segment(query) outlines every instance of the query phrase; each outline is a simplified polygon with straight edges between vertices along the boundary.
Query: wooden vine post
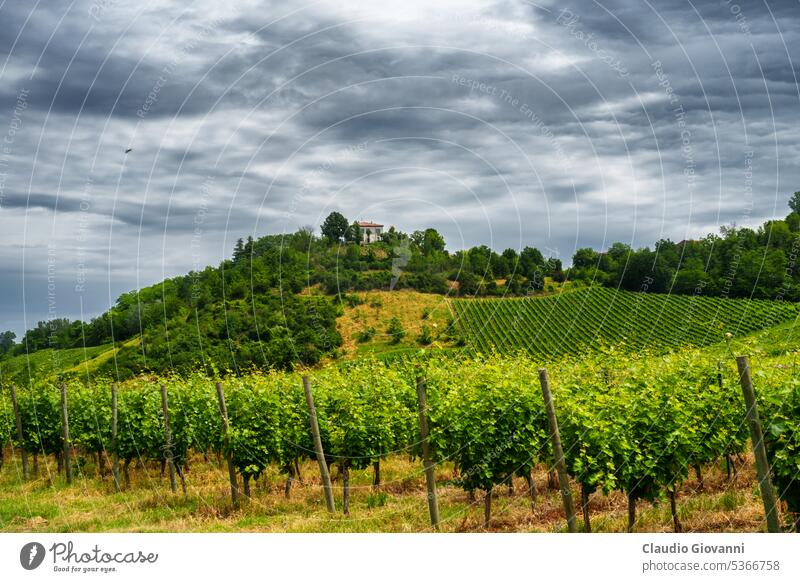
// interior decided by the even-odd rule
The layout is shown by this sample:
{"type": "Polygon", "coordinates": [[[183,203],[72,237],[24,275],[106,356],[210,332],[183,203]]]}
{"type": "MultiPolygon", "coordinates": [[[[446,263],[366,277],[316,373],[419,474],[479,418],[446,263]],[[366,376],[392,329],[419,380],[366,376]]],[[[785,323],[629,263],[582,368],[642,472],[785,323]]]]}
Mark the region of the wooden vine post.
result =
{"type": "Polygon", "coordinates": [[[112,417],[111,431],[112,465],[112,475],[117,493],[121,491],[120,482],[118,443],[118,405],[117,384],[113,383],[111,387],[111,395],[112,417]]]}
{"type": "Polygon", "coordinates": [[[546,368],[540,368],[538,372],[550,428],[552,448],[564,507],[567,518],[569,532],[573,533],[577,532],[576,518],[562,446],[552,394],[550,388],[549,377],[546,368]]]}
{"type": "Polygon", "coordinates": [[[67,397],[67,388],[65,383],[61,382],[60,388],[61,396],[62,428],[63,450],[63,457],[66,479],[68,484],[72,483],[71,445],[70,439],[69,424],[67,397]]]}
{"type": "Polygon", "coordinates": [[[21,415],[15,386],[11,385],[10,390],[16,427],[17,439],[19,443],[23,477],[26,481],[29,478],[30,472],[27,453],[24,447],[24,438],[21,419],[21,415]]]}
{"type": "Polygon", "coordinates": [[[436,488],[434,464],[431,458],[429,438],[429,430],[427,412],[428,407],[427,403],[426,382],[424,377],[420,376],[416,380],[416,386],[419,414],[420,432],[423,456],[423,460],[427,491],[427,497],[431,523],[434,529],[438,530],[440,522],[437,493],[436,488]]]}
{"type": "Polygon", "coordinates": [[[317,459],[319,466],[327,508],[329,512],[335,512],[335,505],[330,477],[321,440],[317,416],[312,394],[309,380],[307,376],[303,376],[302,380],[306,399],[309,410],[310,424],[317,459]]]}
{"type": "Polygon", "coordinates": [[[228,415],[222,383],[217,381],[216,388],[223,427],[223,440],[230,481],[232,502],[235,507],[238,503],[238,484],[235,469],[233,463],[230,445],[229,422],[228,415]]]}
{"type": "Polygon", "coordinates": [[[161,395],[164,426],[165,452],[166,461],[169,469],[170,488],[173,493],[177,493],[177,486],[171,434],[169,418],[168,399],[166,386],[162,383],[161,388],[161,395]]]}
{"type": "MultiPolygon", "coordinates": [[[[738,477],[738,471],[734,460],[729,450],[726,448],[725,454],[727,479],[730,480],[732,477],[735,482],[738,477]]],[[[721,391],[723,388],[723,373],[722,375],[723,367],[721,361],[717,361],[717,384],[721,391]]]]}
{"type": "Polygon", "coordinates": [[[777,502],[770,475],[770,469],[763,440],[763,433],[758,413],[755,392],[750,372],[749,362],[746,356],[738,356],[737,363],[743,394],[746,406],[746,417],[750,432],[753,450],[756,462],[756,471],[761,495],[765,510],[768,532],[777,534],[781,531],[779,521],[777,502]]]}
{"type": "Polygon", "coordinates": [[[591,524],[589,510],[589,504],[590,494],[588,488],[582,484],[581,487],[581,504],[584,523],[584,533],[592,533],[591,524]]]}
{"type": "Polygon", "coordinates": [[[636,501],[637,499],[631,491],[627,491],[628,511],[628,518],[627,533],[633,533],[636,521],[636,501]]]}

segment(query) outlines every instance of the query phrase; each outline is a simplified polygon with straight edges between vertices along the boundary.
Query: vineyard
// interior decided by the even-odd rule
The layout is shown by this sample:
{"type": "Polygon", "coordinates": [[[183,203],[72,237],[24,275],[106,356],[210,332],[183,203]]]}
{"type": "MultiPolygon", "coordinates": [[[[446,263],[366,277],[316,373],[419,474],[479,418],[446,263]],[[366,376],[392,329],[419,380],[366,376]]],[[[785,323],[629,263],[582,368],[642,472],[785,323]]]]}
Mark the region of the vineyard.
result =
{"type": "Polygon", "coordinates": [[[729,333],[738,336],[795,319],[799,313],[795,304],[764,300],[738,300],[713,297],[646,294],[594,287],[547,297],[515,299],[476,299],[454,300],[452,304],[460,341],[471,351],[485,353],[523,350],[534,356],[551,356],[582,352],[603,345],[625,344],[632,348],[675,348],[687,345],[702,346],[718,343],[729,333]]]}
{"type": "MultiPolygon", "coordinates": [[[[300,488],[302,466],[307,477],[316,450],[300,374],[272,372],[225,379],[222,383],[226,412],[223,416],[214,380],[198,375],[185,378],[138,378],[115,387],[116,415],[110,382],[53,384],[14,389],[13,401],[6,389],[0,402],[0,441],[7,444],[4,470],[18,487],[42,474],[56,487],[71,467],[83,480],[105,478],[111,495],[141,486],[141,470],[147,473],[149,486],[169,489],[163,467],[173,468],[185,495],[191,495],[198,463],[211,465],[219,475],[228,461],[233,491],[253,500],[255,483],[282,475],[286,499],[300,488]],[[68,443],[64,438],[64,409],[68,410],[68,443]],[[162,465],[161,478],[147,468],[162,465]]],[[[417,380],[423,377],[427,393],[428,447],[438,483],[463,488],[469,501],[481,494],[485,527],[492,525],[492,496],[516,479],[523,483],[532,512],[538,511],[536,475],[554,472],[554,451],[536,362],[527,356],[448,358],[426,354],[389,366],[374,360],[360,360],[318,370],[310,377],[325,465],[336,469],[341,485],[336,510],[351,513],[350,474],[371,471],[373,490],[392,496],[396,483],[382,482],[381,466],[407,463],[405,479],[422,474],[422,453],[417,392],[417,380]]],[[[681,531],[681,489],[688,479],[725,465],[733,488],[750,444],[739,375],[732,358],[721,362],[696,349],[669,355],[598,353],[582,359],[566,358],[548,363],[569,485],[576,493],[585,531],[592,531],[591,503],[604,496],[624,495],[628,502],[628,530],[636,529],[638,505],[669,502],[675,531],[681,531]]],[[[752,359],[771,477],[782,506],[782,528],[795,528],[800,508],[800,382],[792,356],[772,357],[761,355],[752,359]]],[[[230,508],[232,498],[219,497],[226,488],[224,479],[217,482],[218,495],[208,503],[230,508]]],[[[313,491],[321,504],[322,493],[316,485],[313,491]]],[[[416,511],[426,514],[424,498],[416,511]]],[[[445,514],[443,528],[454,527],[445,514]]]]}

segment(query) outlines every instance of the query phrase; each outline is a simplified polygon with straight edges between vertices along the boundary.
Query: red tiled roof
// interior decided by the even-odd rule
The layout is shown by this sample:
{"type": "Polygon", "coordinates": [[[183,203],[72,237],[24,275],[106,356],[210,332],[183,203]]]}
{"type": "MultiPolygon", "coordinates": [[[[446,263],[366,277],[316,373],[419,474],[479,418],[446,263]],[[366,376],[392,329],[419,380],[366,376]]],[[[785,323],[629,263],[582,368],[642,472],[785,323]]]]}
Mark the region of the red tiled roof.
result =
{"type": "Polygon", "coordinates": [[[372,227],[382,227],[385,225],[376,223],[369,221],[358,221],[358,226],[361,227],[367,228],[372,227]]]}

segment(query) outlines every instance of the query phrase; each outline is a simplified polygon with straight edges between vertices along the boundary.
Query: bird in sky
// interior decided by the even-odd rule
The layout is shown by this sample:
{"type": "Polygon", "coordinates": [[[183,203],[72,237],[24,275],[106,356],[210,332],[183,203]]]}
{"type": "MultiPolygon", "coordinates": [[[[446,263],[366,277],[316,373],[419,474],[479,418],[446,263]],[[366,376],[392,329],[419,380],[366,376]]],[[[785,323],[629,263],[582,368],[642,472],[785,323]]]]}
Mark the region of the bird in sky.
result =
{"type": "Polygon", "coordinates": [[[125,154],[127,154],[131,152],[133,148],[128,148],[125,150],[125,154]]]}

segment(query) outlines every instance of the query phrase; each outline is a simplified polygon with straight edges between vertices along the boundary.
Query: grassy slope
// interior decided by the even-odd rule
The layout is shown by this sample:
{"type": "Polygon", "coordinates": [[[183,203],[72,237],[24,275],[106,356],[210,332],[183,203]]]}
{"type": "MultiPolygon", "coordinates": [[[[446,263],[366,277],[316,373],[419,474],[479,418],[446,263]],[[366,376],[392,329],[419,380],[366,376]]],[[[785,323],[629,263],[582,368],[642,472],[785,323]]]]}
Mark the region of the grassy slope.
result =
{"type": "Polygon", "coordinates": [[[19,383],[25,383],[29,380],[36,380],[51,377],[60,373],[80,374],[86,371],[82,364],[104,356],[110,357],[112,350],[111,345],[93,347],[55,350],[51,349],[40,350],[29,355],[21,355],[0,360],[0,370],[2,370],[2,379],[7,382],[12,381],[19,383]]]}
{"type": "MultiPolygon", "coordinates": [[[[413,352],[421,347],[417,340],[423,326],[428,326],[434,337],[433,348],[456,349],[441,336],[455,303],[474,306],[477,302],[525,305],[525,301],[542,302],[551,306],[549,314],[555,321],[561,308],[571,310],[559,315],[563,322],[584,322],[584,313],[576,308],[577,303],[559,302],[559,295],[545,295],[527,300],[515,299],[453,299],[441,295],[420,293],[409,289],[391,292],[380,291],[355,293],[363,303],[354,307],[346,307],[336,326],[345,341],[339,353],[346,358],[375,354],[380,357],[413,352]],[[391,343],[386,328],[393,317],[400,319],[406,334],[398,344],[391,343]],[[356,334],[369,326],[375,329],[375,336],[367,342],[359,343],[356,339],[356,334]],[[423,319],[424,312],[429,312],[428,318],[423,319]]],[[[43,350],[27,356],[23,355],[0,360],[3,381],[27,382],[29,365],[33,379],[52,377],[56,370],[62,373],[80,375],[94,372],[123,347],[135,347],[139,341],[137,337],[115,347],[110,345],[66,350],[43,350]]],[[[800,332],[792,321],[749,336],[760,343],[765,351],[772,353],[784,352],[800,342],[800,332]]],[[[662,321],[680,321],[681,314],[686,312],[680,304],[687,298],[668,298],[664,296],[651,296],[652,300],[663,303],[666,308],[660,311],[662,321]]],[[[480,337],[480,318],[473,315],[467,330],[473,340],[480,337]]],[[[562,296],[579,296],[588,290],[577,289],[573,291],[564,291],[562,296]]],[[[787,312],[795,310],[792,305],[775,303],[787,312]]],[[[676,333],[674,327],[661,333],[666,336],[676,333]]],[[[718,341],[721,331],[715,328],[714,341],[718,341]]],[[[734,341],[739,342],[743,338],[738,335],[734,341]]],[[[618,315],[625,319],[625,310],[618,315]]],[[[607,318],[606,326],[614,318],[607,318]]],[[[499,325],[510,326],[498,320],[499,325]]],[[[719,349],[727,349],[723,343],[719,349]]],[[[563,335],[564,328],[558,331],[563,335]]]]}
{"type": "MultiPolygon", "coordinates": [[[[252,499],[237,510],[231,510],[226,471],[213,461],[207,463],[197,456],[187,476],[188,496],[170,494],[167,477],[162,477],[156,464],[134,471],[131,489],[116,494],[108,476],[101,482],[91,460],[81,468],[72,487],[66,487],[63,476],[54,475],[51,486],[45,474],[55,472],[54,461],[42,462],[40,479],[22,485],[17,478],[18,463],[10,461],[0,474],[0,531],[64,532],[68,531],[167,532],[421,532],[430,530],[421,465],[396,456],[381,463],[383,482],[378,492],[371,488],[371,470],[351,471],[351,516],[341,514],[341,482],[333,470],[337,513],[332,516],[326,512],[316,465],[309,460],[301,464],[302,484],[295,484],[290,500],[283,497],[283,477],[271,471],[254,484],[252,499]]],[[[760,531],[763,527],[763,512],[754,477],[755,472],[749,460],[739,470],[737,482],[728,484],[723,467],[705,468],[703,492],[693,477],[679,489],[679,513],[686,532],[760,531]]],[[[565,530],[562,501],[558,492],[547,488],[547,473],[540,467],[534,473],[538,496],[533,512],[524,480],[515,479],[513,495],[504,486],[495,489],[490,531],[556,532],[565,530]]],[[[464,491],[448,482],[452,469],[446,465],[436,469],[443,532],[485,531],[482,522],[483,502],[480,493],[472,503],[464,491]]],[[[622,532],[626,528],[627,508],[625,495],[615,492],[607,496],[593,494],[589,504],[594,532],[622,532]]],[[[668,503],[652,504],[639,502],[637,531],[671,532],[672,522],[668,503]]],[[[574,487],[573,497],[580,500],[580,492],[574,487]]]]}
{"type": "Polygon", "coordinates": [[[450,311],[448,298],[442,295],[421,293],[409,290],[402,290],[391,292],[368,292],[354,293],[362,300],[362,304],[347,308],[336,324],[343,338],[344,342],[342,349],[343,354],[349,357],[368,354],[382,354],[407,352],[420,347],[416,340],[423,326],[427,325],[434,336],[444,331],[450,311]],[[406,333],[404,338],[396,344],[391,343],[391,337],[385,332],[390,320],[395,317],[399,318],[406,333]],[[374,327],[376,334],[369,342],[358,343],[355,334],[369,327],[374,327]],[[427,311],[429,315],[423,320],[423,314],[427,311]]]}
{"type": "Polygon", "coordinates": [[[725,342],[706,348],[713,353],[717,353],[728,356],[731,351],[738,353],[746,353],[748,348],[753,348],[772,356],[800,351],[800,318],[786,323],[758,331],[745,337],[732,339],[730,348],[725,342]]]}
{"type": "Polygon", "coordinates": [[[109,345],[92,357],[87,358],[71,368],[67,369],[65,373],[91,373],[96,371],[104,364],[113,358],[121,349],[126,348],[140,347],[141,343],[139,337],[134,337],[116,346],[109,345]]]}

